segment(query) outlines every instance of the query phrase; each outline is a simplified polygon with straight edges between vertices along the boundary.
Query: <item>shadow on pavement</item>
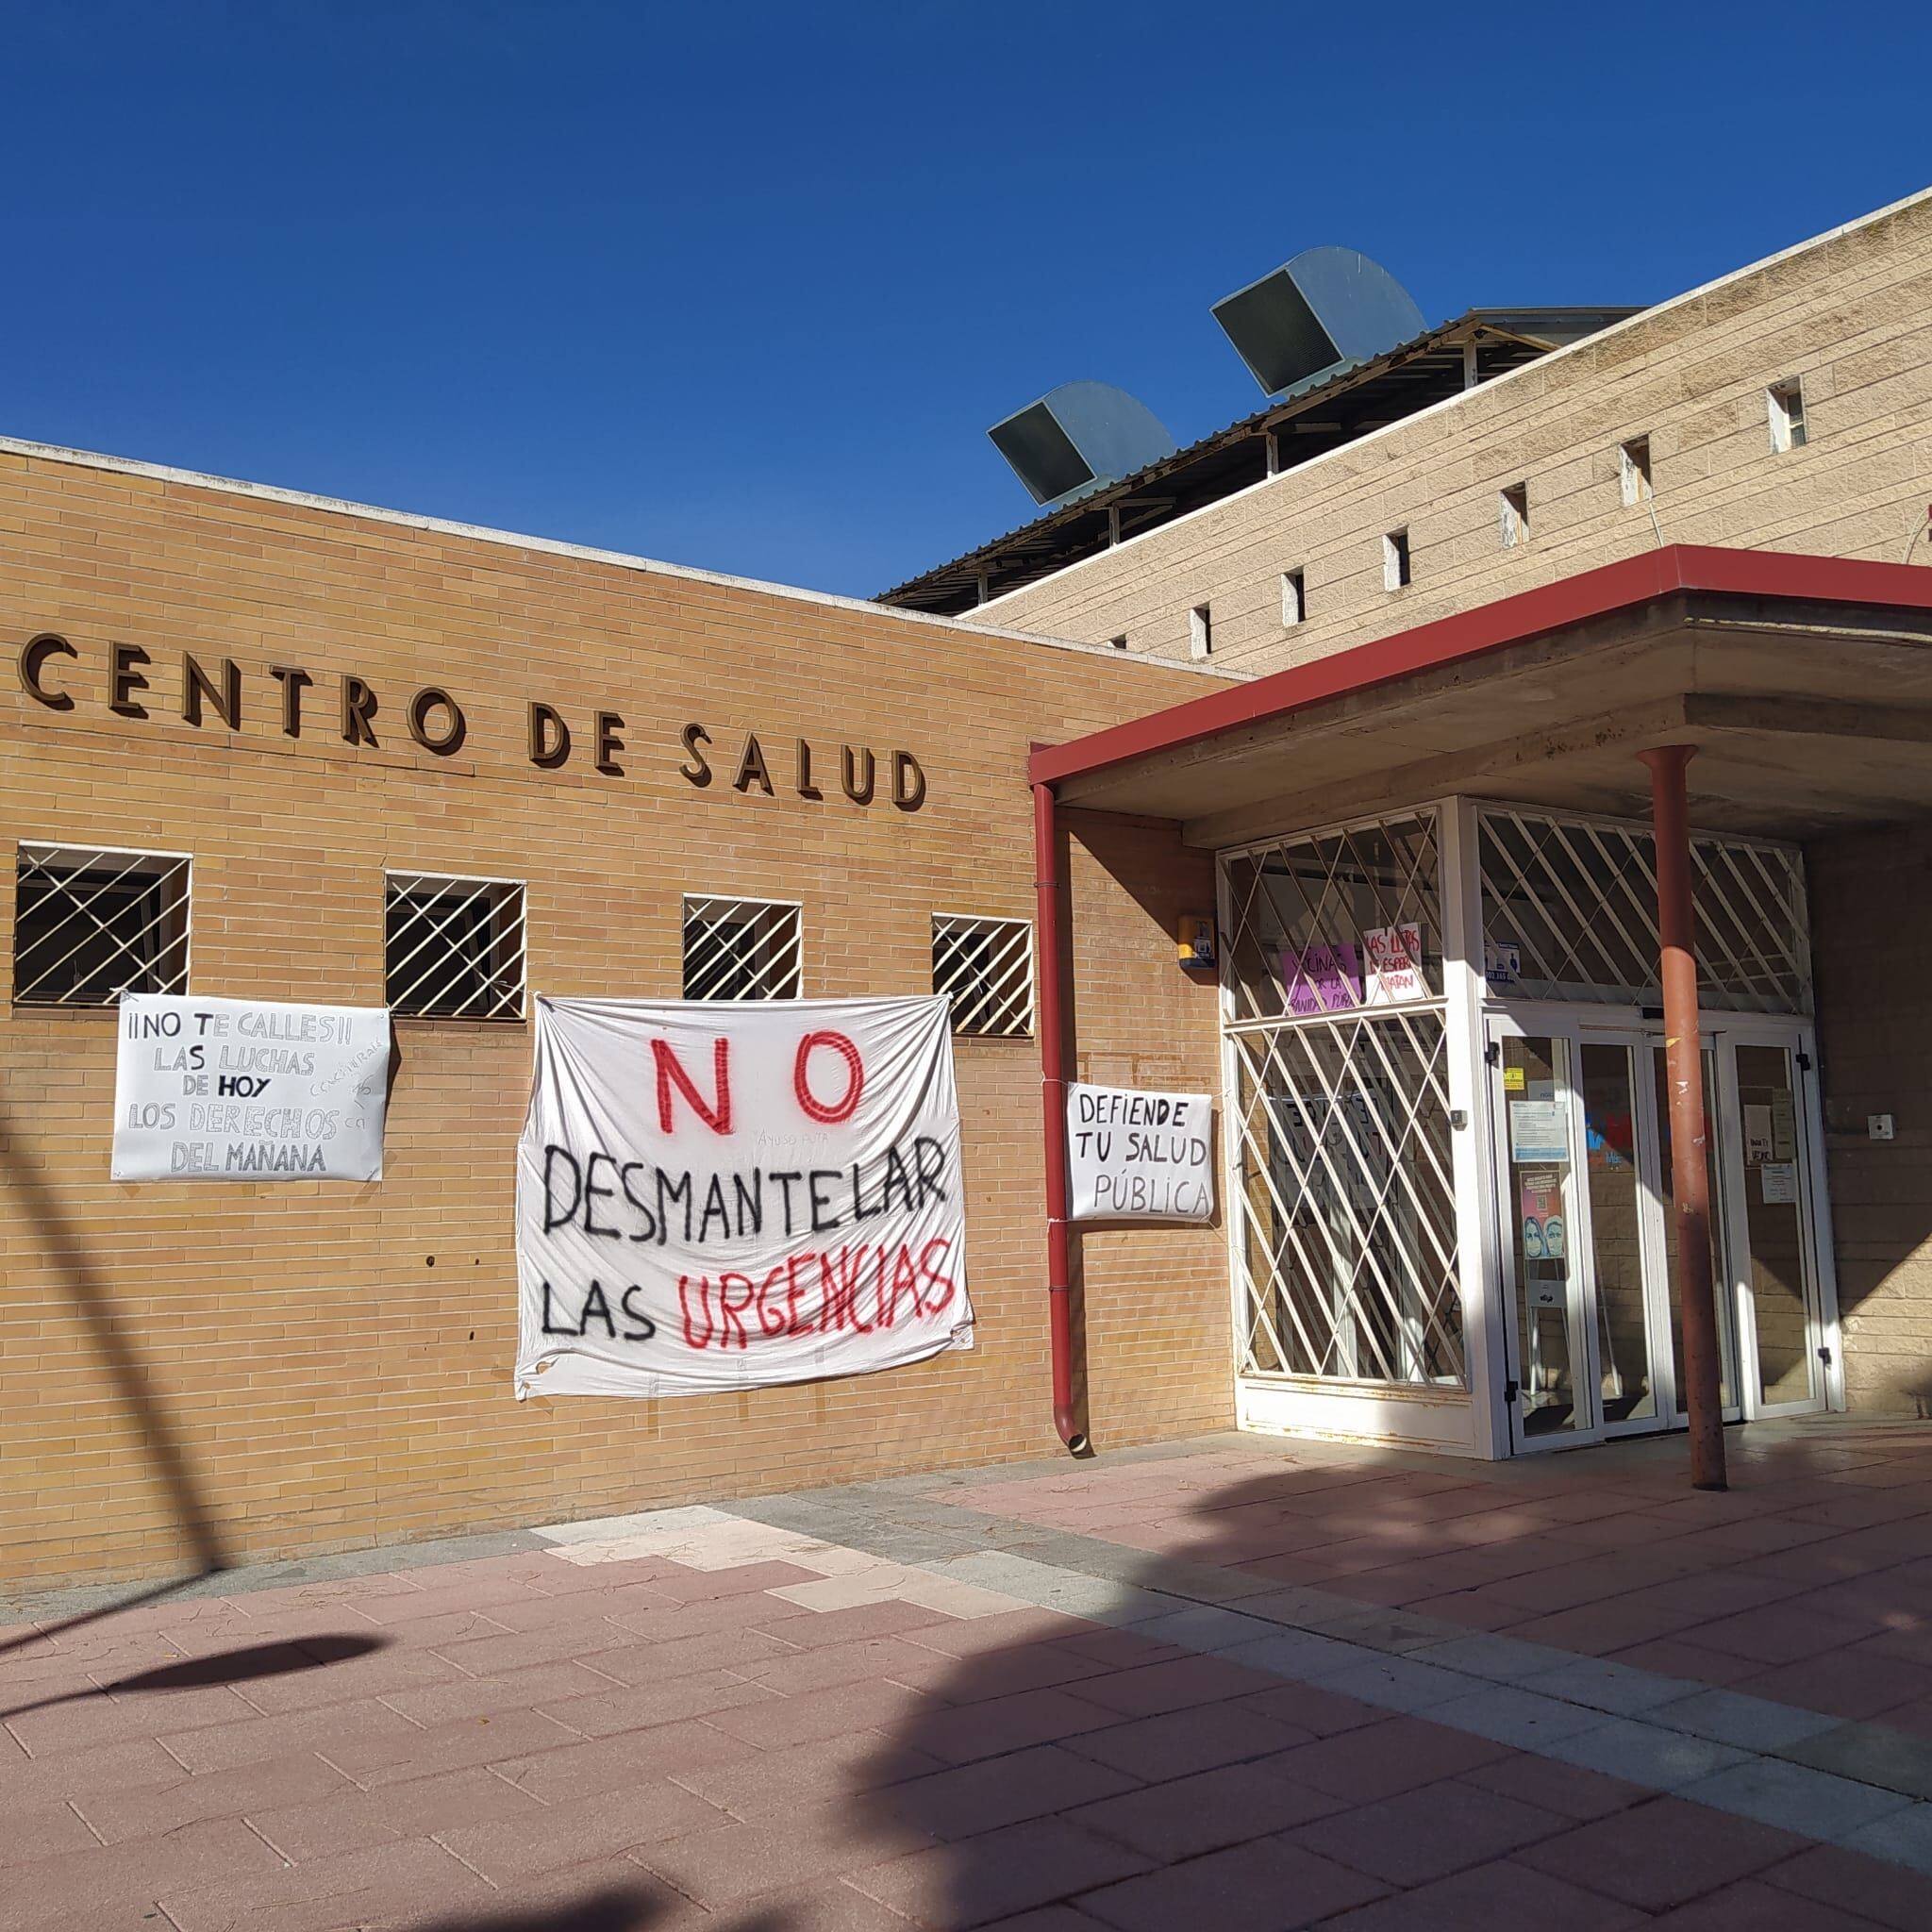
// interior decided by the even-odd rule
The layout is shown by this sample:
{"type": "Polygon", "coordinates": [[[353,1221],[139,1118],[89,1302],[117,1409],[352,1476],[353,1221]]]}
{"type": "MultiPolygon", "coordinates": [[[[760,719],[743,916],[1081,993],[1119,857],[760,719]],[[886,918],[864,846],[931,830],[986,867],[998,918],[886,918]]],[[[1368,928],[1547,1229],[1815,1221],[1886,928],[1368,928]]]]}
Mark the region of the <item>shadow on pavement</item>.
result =
{"type": "Polygon", "coordinates": [[[0,1710],[0,1721],[34,1711],[98,1697],[224,1686],[311,1670],[359,1657],[387,1647],[393,1640],[380,1634],[326,1634],[210,1654],[143,1671],[102,1684],[0,1710]]]}

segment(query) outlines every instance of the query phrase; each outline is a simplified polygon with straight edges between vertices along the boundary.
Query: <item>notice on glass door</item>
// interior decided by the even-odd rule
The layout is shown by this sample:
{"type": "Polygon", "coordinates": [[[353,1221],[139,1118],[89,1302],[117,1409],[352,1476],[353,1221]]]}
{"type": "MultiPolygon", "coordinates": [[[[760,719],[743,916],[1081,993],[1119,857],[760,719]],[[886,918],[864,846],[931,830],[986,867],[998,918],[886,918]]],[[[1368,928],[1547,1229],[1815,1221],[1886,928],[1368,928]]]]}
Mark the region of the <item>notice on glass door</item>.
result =
{"type": "Polygon", "coordinates": [[[1766,1162],[1759,1167],[1763,1202],[1767,1205],[1795,1204],[1797,1197],[1796,1162],[1766,1162]]]}
{"type": "Polygon", "coordinates": [[[1744,1103],[1742,1109],[1746,1162],[1753,1166],[1759,1166],[1773,1159],[1774,1141],[1773,1110],[1769,1105],[1758,1103],[1744,1103]]]}
{"type": "Polygon", "coordinates": [[[1510,1160],[1516,1164],[1569,1161],[1569,1145],[1564,1104],[1557,1100],[1523,1099],[1508,1102],[1510,1160]]]}

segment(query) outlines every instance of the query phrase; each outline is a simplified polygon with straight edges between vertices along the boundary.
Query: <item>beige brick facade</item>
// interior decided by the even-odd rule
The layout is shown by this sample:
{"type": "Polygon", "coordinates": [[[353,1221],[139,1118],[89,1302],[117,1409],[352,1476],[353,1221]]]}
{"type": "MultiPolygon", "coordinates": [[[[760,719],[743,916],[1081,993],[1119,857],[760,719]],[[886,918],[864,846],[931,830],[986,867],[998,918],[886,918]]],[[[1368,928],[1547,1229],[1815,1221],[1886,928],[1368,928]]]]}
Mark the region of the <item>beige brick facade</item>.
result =
{"type": "MultiPolygon", "coordinates": [[[[49,658],[43,681],[74,703],[50,709],[7,671],[0,782],[9,866],[15,839],[193,855],[193,991],[380,1005],[386,867],[526,880],[531,988],[553,994],[677,995],[683,891],[802,900],[808,994],[929,992],[932,913],[1034,914],[1027,748],[1139,714],[1207,689],[1199,675],[868,609],[130,471],[0,452],[0,633],[9,657],[38,632],[59,632],[79,655],[49,658]],[[241,728],[182,720],[182,654],[240,668],[241,728]],[[462,704],[469,735],[448,757],[420,749],[404,726],[409,694],[433,683],[462,704]],[[568,764],[543,771],[526,757],[526,705],[554,704],[575,738],[568,764]],[[109,709],[109,648],[145,651],[142,718],[109,709]],[[344,743],[338,710],[345,675],[376,691],[375,747],[344,743]],[[838,790],[844,743],[879,755],[879,793],[862,808],[838,790]],[[884,777],[893,749],[911,752],[928,781],[921,809],[895,809],[884,777]],[[680,776],[684,725],[704,724],[717,776],[702,789],[680,776]],[[308,672],[300,736],[286,736],[273,665],[308,672]],[[776,796],[729,782],[748,731],[768,754],[776,796]],[[622,714],[621,776],[593,769],[595,712],[622,714]],[[811,742],[823,801],[794,794],[794,741],[811,742]]],[[[958,1042],[978,1349],[870,1378],[659,1402],[513,1400],[512,1154],[529,1087],[528,1025],[403,1020],[381,1183],[116,1184],[108,1179],[114,1048],[111,1013],[0,1008],[0,1575],[35,1583],[178,1567],[188,1515],[204,1510],[233,1556],[268,1556],[1041,1453],[1050,1448],[1038,1044],[1028,1040],[958,1042]],[[192,1497],[169,1489],[175,1451],[192,1497]]],[[[1095,819],[1070,835],[1082,1063],[1211,1088],[1215,1079],[1213,993],[1175,966],[1174,920],[1213,904],[1205,863],[1164,830],[1095,819]]],[[[1087,1261],[1095,1440],[1112,1443],[1225,1425],[1231,1415],[1224,1256],[1220,1231],[1150,1228],[1098,1238],[1087,1261]]]]}
{"type": "MultiPolygon", "coordinates": [[[[1124,634],[1134,654],[1187,658],[1191,608],[1210,607],[1215,662],[1241,674],[1278,670],[1666,543],[1726,545],[1900,561],[1932,498],[1932,192],[1681,298],[984,606],[968,619],[1101,643],[1124,634]],[[1767,386],[1801,381],[1807,441],[1783,455],[1771,450],[1767,386]],[[1622,502],[1619,446],[1647,436],[1655,493],[1646,505],[1622,502]],[[1384,588],[1382,537],[1407,529],[1414,581],[1394,591],[1384,588]],[[1506,550],[1501,541],[1500,492],[1527,486],[1528,540],[1506,550]],[[1281,575],[1305,572],[1307,621],[1283,626],[1281,575]]],[[[1913,560],[1932,560],[1923,537],[1913,560]]]]}

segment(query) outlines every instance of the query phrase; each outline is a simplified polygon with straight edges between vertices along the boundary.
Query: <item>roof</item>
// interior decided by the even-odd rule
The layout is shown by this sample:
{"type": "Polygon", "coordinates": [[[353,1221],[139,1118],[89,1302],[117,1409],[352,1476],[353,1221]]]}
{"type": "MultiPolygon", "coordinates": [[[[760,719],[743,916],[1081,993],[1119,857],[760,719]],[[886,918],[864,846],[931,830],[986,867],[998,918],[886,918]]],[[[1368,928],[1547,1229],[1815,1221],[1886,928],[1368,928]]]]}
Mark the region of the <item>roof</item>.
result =
{"type": "Polygon", "coordinates": [[[1181,820],[1188,843],[1225,846],[1276,824],[1329,823],[1373,800],[1410,802],[1457,791],[1622,811],[1639,803],[1644,781],[1633,752],[1645,744],[1686,741],[1707,747],[1692,775],[1707,821],[1779,836],[1805,835],[1840,823],[1898,820],[1932,810],[1932,567],[1682,544],[1648,551],[1033,753],[1028,774],[1072,805],[1181,820]]]}
{"type": "Polygon", "coordinates": [[[1111,544],[1257,483],[1270,474],[1269,439],[1278,437],[1276,468],[1289,469],[1453,395],[1468,386],[1470,350],[1478,380],[1490,380],[1640,311],[1633,308],[1474,309],[1367,360],[1348,363],[1277,395],[1258,409],[1118,481],[1089,490],[1080,498],[878,595],[879,604],[937,614],[956,614],[1048,575],[1111,544]]]}

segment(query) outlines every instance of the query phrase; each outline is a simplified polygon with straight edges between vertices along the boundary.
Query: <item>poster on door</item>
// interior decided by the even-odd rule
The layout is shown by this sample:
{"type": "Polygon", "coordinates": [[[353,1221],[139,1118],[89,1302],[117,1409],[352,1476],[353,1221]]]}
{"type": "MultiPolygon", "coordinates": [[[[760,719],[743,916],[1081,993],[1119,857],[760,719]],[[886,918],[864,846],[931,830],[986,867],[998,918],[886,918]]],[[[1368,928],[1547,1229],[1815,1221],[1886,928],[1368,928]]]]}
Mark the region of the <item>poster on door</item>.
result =
{"type": "Polygon", "coordinates": [[[702,1393],[881,1371],[974,1344],[967,1286],[959,1121],[952,1061],[949,1000],[938,997],[716,1003],[541,998],[537,1002],[534,1092],[518,1151],[516,1225],[520,1306],[515,1394],[655,1397],[702,1393]]]}
{"type": "Polygon", "coordinates": [[[1283,947],[1281,954],[1281,968],[1290,1012],[1299,1017],[1355,1008],[1363,1004],[1364,988],[1357,947],[1344,942],[1336,944],[1313,943],[1300,949],[1283,947]]]}
{"type": "Polygon", "coordinates": [[[123,1181],[175,1180],[380,1180],[391,1038],[390,1013],[382,1008],[350,1008],[226,997],[127,993],[119,1001],[111,1177],[123,1181]]]}
{"type": "Polygon", "coordinates": [[[1362,936],[1369,967],[1366,1005],[1374,1007],[1408,1003],[1431,997],[1423,968],[1423,941],[1420,924],[1414,921],[1365,931],[1362,936]]]}
{"type": "Polygon", "coordinates": [[[1518,1175],[1519,1202],[1524,1257],[1531,1259],[1563,1259],[1566,1253],[1566,1224],[1562,1207],[1564,1172],[1557,1166],[1521,1169],[1518,1175]]]}

